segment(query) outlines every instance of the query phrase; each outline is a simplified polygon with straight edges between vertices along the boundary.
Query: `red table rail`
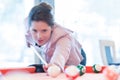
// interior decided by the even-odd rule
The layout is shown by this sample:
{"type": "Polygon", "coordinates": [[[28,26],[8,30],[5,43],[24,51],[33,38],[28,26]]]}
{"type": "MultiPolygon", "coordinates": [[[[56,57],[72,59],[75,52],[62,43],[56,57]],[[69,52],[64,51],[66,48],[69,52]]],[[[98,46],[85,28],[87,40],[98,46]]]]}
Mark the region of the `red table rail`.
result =
{"type": "Polygon", "coordinates": [[[33,66],[29,67],[21,67],[9,68],[0,68],[0,72],[3,74],[4,74],[10,71],[26,71],[32,73],[36,72],[35,71],[35,67],[31,67],[33,66]]]}
{"type": "MultiPolygon", "coordinates": [[[[92,66],[86,66],[86,73],[94,73],[93,68],[92,70],[92,66]]],[[[102,69],[100,72],[100,73],[104,71],[103,70],[104,70],[106,66],[102,66],[101,65],[102,69]]]]}
{"type": "MultiPolygon", "coordinates": [[[[9,68],[0,68],[0,72],[3,74],[4,74],[10,71],[20,70],[23,71],[27,71],[31,73],[35,73],[36,68],[31,66],[29,67],[21,67],[9,68]]],[[[93,68],[92,70],[92,66],[86,66],[86,73],[94,73],[93,68]]],[[[105,66],[102,66],[102,68],[101,72],[104,70],[105,66]]]]}

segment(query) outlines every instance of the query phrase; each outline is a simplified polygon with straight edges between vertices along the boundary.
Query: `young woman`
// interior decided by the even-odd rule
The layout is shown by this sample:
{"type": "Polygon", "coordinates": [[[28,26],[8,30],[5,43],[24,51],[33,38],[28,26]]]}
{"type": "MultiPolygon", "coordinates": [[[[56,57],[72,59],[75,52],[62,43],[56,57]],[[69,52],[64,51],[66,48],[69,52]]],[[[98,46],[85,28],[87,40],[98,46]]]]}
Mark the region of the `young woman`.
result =
{"type": "Polygon", "coordinates": [[[81,54],[81,48],[82,50],[81,44],[73,37],[74,32],[70,30],[65,28],[54,22],[53,16],[51,12],[52,11],[52,7],[48,4],[44,2],[41,3],[33,7],[30,12],[28,18],[28,30],[26,35],[26,39],[29,46],[31,45],[34,46],[37,51],[40,52],[41,48],[43,48],[43,52],[42,50],[44,56],[43,58],[48,64],[47,68],[48,67],[52,64],[54,64],[60,67],[62,71],[63,69],[64,71],[64,67],[70,65],[76,65],[80,64],[83,59],[84,59],[82,55],[81,54]]]}

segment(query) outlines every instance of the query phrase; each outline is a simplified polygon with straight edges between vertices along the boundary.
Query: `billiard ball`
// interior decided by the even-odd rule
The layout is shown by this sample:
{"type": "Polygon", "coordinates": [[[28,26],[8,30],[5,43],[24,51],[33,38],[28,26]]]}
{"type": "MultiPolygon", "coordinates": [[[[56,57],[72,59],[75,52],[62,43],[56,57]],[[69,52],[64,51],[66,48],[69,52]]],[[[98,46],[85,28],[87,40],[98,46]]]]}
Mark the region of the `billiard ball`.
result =
{"type": "Polygon", "coordinates": [[[60,66],[59,68],[57,65],[52,65],[48,68],[47,72],[49,76],[53,77],[57,77],[61,72],[60,66]]]}
{"type": "Polygon", "coordinates": [[[92,68],[95,73],[99,73],[102,69],[102,67],[98,64],[94,64],[92,67],[92,68]]]}
{"type": "Polygon", "coordinates": [[[76,67],[78,66],[72,65],[69,66],[65,69],[65,73],[68,78],[73,79],[77,78],[79,75],[80,70],[76,67]]]}
{"type": "Polygon", "coordinates": [[[80,75],[83,75],[86,71],[86,67],[83,65],[79,64],[77,67],[80,71],[80,75]]]}
{"type": "Polygon", "coordinates": [[[117,68],[114,66],[107,66],[103,71],[103,75],[105,76],[106,80],[117,80],[119,75],[118,71],[117,73],[117,68]]]}

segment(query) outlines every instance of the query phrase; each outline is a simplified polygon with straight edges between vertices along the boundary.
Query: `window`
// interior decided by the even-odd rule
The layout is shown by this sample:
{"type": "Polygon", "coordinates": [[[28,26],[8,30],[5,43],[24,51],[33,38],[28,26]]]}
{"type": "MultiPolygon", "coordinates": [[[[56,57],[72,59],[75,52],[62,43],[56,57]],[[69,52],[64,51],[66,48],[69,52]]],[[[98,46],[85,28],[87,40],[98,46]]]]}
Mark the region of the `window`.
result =
{"type": "MultiPolygon", "coordinates": [[[[33,0],[28,0],[30,1],[26,0],[0,0],[0,29],[1,27],[0,32],[0,67],[3,66],[12,66],[15,64],[24,65],[28,63],[30,63],[34,62],[34,57],[31,51],[26,47],[25,38],[24,36],[25,32],[24,20],[27,15],[29,10],[30,10],[34,3],[33,0]]],[[[18,65],[14,65],[16,66],[18,66],[18,65]]]]}

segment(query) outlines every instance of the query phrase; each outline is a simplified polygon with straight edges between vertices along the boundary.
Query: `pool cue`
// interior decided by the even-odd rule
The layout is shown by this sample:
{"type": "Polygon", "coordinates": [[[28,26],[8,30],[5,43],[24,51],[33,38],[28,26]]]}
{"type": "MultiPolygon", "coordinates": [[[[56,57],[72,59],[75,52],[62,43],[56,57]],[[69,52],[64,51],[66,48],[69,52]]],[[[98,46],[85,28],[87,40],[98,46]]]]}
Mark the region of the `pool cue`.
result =
{"type": "Polygon", "coordinates": [[[43,59],[41,56],[33,46],[30,46],[31,48],[35,53],[42,62],[46,65],[47,65],[47,62],[44,60],[43,59]]]}

